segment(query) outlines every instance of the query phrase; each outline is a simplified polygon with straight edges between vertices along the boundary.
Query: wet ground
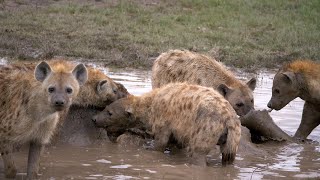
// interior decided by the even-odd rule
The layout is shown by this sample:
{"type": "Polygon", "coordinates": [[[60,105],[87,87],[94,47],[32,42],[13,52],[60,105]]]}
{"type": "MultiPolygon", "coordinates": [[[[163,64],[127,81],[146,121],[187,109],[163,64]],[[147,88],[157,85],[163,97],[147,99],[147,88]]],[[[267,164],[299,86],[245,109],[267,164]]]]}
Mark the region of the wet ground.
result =
{"type": "MultiPolygon", "coordinates": [[[[259,147],[269,152],[267,156],[254,156],[238,154],[234,165],[221,169],[220,158],[212,159],[212,166],[208,167],[192,164],[182,151],[170,155],[159,152],[151,151],[129,145],[128,146],[116,144],[107,141],[102,143],[88,146],[76,146],[64,145],[52,146],[47,148],[41,160],[41,179],[153,179],[242,179],[302,179],[309,178],[320,179],[320,147],[319,142],[301,144],[289,143],[291,144],[270,143],[259,145],[259,147]]],[[[113,70],[106,70],[107,74],[118,82],[123,83],[130,93],[138,95],[151,90],[151,71],[113,70]]],[[[303,100],[296,99],[280,111],[272,111],[271,115],[278,126],[290,135],[294,134],[300,122],[303,105],[303,100]]],[[[262,71],[256,76],[259,80],[258,85],[255,91],[255,101],[256,109],[264,109],[271,96],[271,91],[273,72],[267,71],[262,71]]],[[[27,150],[15,154],[16,163],[19,170],[19,174],[17,179],[23,179],[26,171],[27,150]]],[[[309,138],[315,141],[320,141],[320,126],[312,132],[309,138]]],[[[251,74],[245,74],[239,73],[239,77],[251,77],[251,74]]],[[[0,180],[3,176],[3,166],[0,164],[0,180]]]]}

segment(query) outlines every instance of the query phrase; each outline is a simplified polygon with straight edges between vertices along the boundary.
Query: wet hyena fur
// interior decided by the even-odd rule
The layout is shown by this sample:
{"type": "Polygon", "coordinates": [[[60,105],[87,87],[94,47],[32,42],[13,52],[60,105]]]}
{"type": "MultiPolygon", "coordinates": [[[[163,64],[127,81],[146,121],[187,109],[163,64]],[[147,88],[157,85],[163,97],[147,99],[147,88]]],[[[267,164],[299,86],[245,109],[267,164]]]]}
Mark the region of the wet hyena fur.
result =
{"type": "MultiPolygon", "coordinates": [[[[96,136],[103,136],[102,139],[107,138],[104,134],[107,134],[102,130],[97,130],[91,123],[91,118],[86,114],[91,114],[103,110],[105,106],[118,99],[125,97],[129,94],[126,88],[121,84],[114,81],[100,70],[89,65],[86,66],[88,73],[88,79],[84,85],[80,88],[78,96],[73,101],[72,106],[68,111],[67,109],[60,113],[59,129],[57,135],[53,139],[53,144],[61,142],[66,143],[66,142],[74,145],[81,144],[85,142],[89,144],[97,140],[96,136]],[[76,127],[79,131],[74,131],[76,127]]],[[[0,72],[8,72],[16,70],[23,72],[33,71],[36,65],[35,63],[11,63],[7,65],[0,65],[0,72]]],[[[52,69],[58,68],[62,61],[66,69],[71,70],[76,66],[76,63],[70,61],[66,61],[62,59],[53,59],[48,62],[52,69]]],[[[109,139],[124,133],[120,131],[110,131],[107,132],[109,139]]]]}
{"type": "MultiPolygon", "coordinates": [[[[73,100],[73,104],[83,107],[90,106],[98,107],[99,108],[103,108],[107,105],[118,99],[125,97],[129,94],[126,88],[120,83],[114,81],[98,69],[90,66],[86,66],[88,73],[88,79],[84,85],[80,88],[78,96],[73,100]]],[[[34,63],[13,63],[6,65],[0,65],[0,72],[4,71],[2,72],[17,70],[25,72],[33,71],[37,64],[34,63]]],[[[59,68],[60,64],[63,63],[66,70],[71,70],[78,64],[61,59],[52,59],[47,62],[51,67],[53,69],[59,68]]]]}
{"type": "Polygon", "coordinates": [[[256,86],[256,79],[254,78],[245,83],[238,79],[223,65],[214,59],[204,55],[184,50],[171,50],[161,54],[155,61],[152,68],[152,88],[157,88],[172,82],[185,82],[213,88],[217,90],[228,100],[239,116],[247,114],[250,110],[254,109],[254,104],[253,91],[256,86]]]}
{"type": "Polygon", "coordinates": [[[72,70],[68,70],[63,62],[53,70],[47,62],[41,62],[36,66],[34,71],[22,70],[0,71],[0,102],[1,106],[0,113],[0,151],[4,165],[5,176],[8,178],[14,178],[17,171],[12,156],[12,152],[15,145],[19,144],[30,143],[27,170],[27,178],[32,179],[36,177],[39,169],[39,161],[44,145],[50,142],[51,137],[54,133],[59,120],[60,112],[68,109],[72,102],[76,97],[79,92],[79,87],[87,81],[87,70],[83,64],[76,65],[72,70]]]}
{"type": "Polygon", "coordinates": [[[219,93],[211,88],[183,83],[173,83],[154,90],[141,96],[130,96],[116,101],[107,107],[100,113],[93,117],[93,120],[98,127],[115,128],[129,128],[133,126],[138,122],[144,123],[151,131],[155,138],[155,149],[163,151],[167,145],[171,135],[188,150],[188,155],[193,156],[194,153],[207,154],[218,142],[219,138],[227,132],[225,143],[221,144],[220,147],[222,154],[222,165],[231,164],[235,158],[241,135],[241,124],[236,113],[228,101],[219,93]]]}
{"type": "Polygon", "coordinates": [[[305,101],[302,115],[302,119],[298,129],[294,136],[295,138],[303,140],[306,139],[313,129],[317,127],[320,123],[320,64],[309,60],[297,60],[284,65],[279,70],[274,77],[272,91],[272,96],[268,104],[269,108],[277,110],[280,110],[284,107],[295,98],[299,97],[305,101]]]}

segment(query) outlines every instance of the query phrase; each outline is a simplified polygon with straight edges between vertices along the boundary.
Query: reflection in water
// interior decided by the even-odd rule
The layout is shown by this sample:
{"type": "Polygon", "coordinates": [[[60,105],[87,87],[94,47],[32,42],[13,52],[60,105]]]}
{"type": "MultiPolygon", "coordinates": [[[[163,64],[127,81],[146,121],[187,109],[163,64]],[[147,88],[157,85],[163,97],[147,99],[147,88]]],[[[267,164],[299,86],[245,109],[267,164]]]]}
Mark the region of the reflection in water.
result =
{"type": "Polygon", "coordinates": [[[0,65],[6,65],[7,64],[7,60],[4,58],[0,58],[0,65]]]}
{"type": "Polygon", "coordinates": [[[110,166],[110,168],[121,169],[126,169],[132,166],[133,165],[125,164],[124,165],[120,165],[110,166]]]}
{"type": "Polygon", "coordinates": [[[296,171],[296,172],[300,171],[300,161],[302,157],[300,155],[301,151],[305,150],[304,149],[303,146],[295,144],[290,144],[290,145],[283,147],[279,150],[281,151],[276,154],[276,158],[273,159],[276,161],[273,165],[269,166],[270,169],[280,170],[289,171],[296,171]]]}

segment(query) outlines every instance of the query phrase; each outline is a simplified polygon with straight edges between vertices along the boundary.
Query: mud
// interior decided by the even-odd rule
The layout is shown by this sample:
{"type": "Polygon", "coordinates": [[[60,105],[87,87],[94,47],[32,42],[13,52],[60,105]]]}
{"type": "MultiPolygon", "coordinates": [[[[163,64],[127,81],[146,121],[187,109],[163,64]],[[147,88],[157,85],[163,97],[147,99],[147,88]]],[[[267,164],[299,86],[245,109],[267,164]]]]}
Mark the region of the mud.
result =
{"type": "MultiPolygon", "coordinates": [[[[300,144],[289,142],[278,142],[272,141],[261,144],[248,143],[251,138],[248,128],[242,127],[242,137],[239,149],[234,165],[221,168],[221,157],[215,153],[215,148],[209,157],[211,162],[209,167],[196,165],[187,158],[183,149],[176,149],[169,154],[144,149],[145,142],[138,138],[125,135],[119,143],[110,142],[104,130],[95,128],[91,122],[91,114],[95,113],[98,109],[79,109],[73,106],[71,110],[74,117],[68,117],[65,121],[66,127],[61,127],[59,136],[56,136],[51,145],[47,147],[41,160],[40,179],[182,179],[212,179],[216,177],[220,179],[301,179],[309,178],[314,179],[320,179],[320,146],[318,142],[320,138],[320,128],[316,128],[308,138],[314,141],[300,144]]],[[[150,71],[105,71],[118,82],[122,83],[133,94],[138,95],[151,90],[150,71]]],[[[287,134],[292,136],[300,123],[303,101],[296,99],[280,112],[273,111],[270,114],[275,123],[287,134]]],[[[258,86],[255,92],[255,109],[265,109],[267,102],[271,95],[272,73],[262,71],[258,76],[258,86]]],[[[23,148],[14,155],[19,174],[17,179],[25,178],[27,155],[27,149],[23,148]]],[[[3,179],[3,166],[0,162],[0,179],[3,179]]]]}

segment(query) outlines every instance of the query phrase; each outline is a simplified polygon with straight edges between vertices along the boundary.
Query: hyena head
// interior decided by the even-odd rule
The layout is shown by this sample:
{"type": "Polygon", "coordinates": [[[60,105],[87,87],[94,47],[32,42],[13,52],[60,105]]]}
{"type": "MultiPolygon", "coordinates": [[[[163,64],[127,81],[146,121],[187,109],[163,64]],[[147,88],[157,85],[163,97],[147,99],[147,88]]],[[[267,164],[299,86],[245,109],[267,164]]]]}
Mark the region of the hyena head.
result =
{"type": "Polygon", "coordinates": [[[268,104],[268,107],[272,109],[279,110],[283,108],[285,106],[291,101],[297,97],[298,97],[299,93],[300,93],[297,80],[294,73],[292,72],[286,71],[288,72],[283,72],[279,71],[275,76],[273,81],[272,92],[272,96],[268,104]]]}
{"type": "Polygon", "coordinates": [[[256,80],[257,79],[253,78],[251,80],[247,82],[245,86],[242,86],[238,88],[233,88],[233,89],[224,84],[221,84],[218,88],[218,92],[224,96],[227,101],[231,104],[235,111],[236,111],[237,115],[242,116],[246,115],[248,112],[254,109],[254,105],[253,90],[255,89],[256,85],[256,80]]]}
{"type": "Polygon", "coordinates": [[[105,77],[104,79],[99,81],[96,88],[97,88],[97,95],[99,96],[98,100],[102,102],[97,104],[99,104],[103,107],[110,104],[115,101],[122,98],[127,97],[129,94],[127,90],[122,84],[114,82],[112,79],[105,77]]]}
{"type": "Polygon", "coordinates": [[[79,91],[80,86],[84,84],[88,77],[87,71],[86,67],[82,64],[77,65],[72,71],[67,71],[63,65],[63,64],[53,72],[51,68],[47,62],[41,62],[36,66],[34,74],[36,79],[42,83],[41,90],[47,100],[48,104],[53,111],[61,111],[67,108],[71,105],[72,101],[77,95],[79,91]]]}
{"type": "Polygon", "coordinates": [[[112,129],[123,130],[129,128],[133,126],[135,122],[135,118],[133,117],[131,108],[129,106],[129,99],[127,98],[123,98],[114,102],[109,105],[101,112],[94,116],[93,116],[92,120],[95,124],[98,127],[102,127],[107,129],[112,129]]]}

